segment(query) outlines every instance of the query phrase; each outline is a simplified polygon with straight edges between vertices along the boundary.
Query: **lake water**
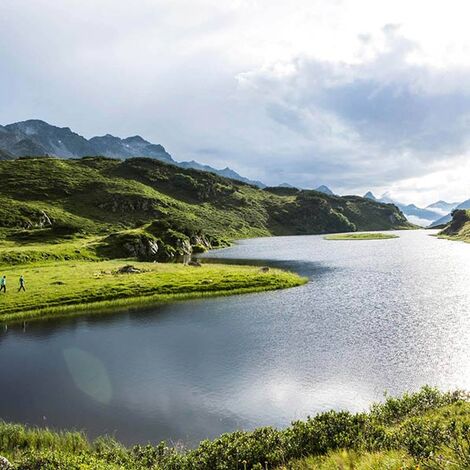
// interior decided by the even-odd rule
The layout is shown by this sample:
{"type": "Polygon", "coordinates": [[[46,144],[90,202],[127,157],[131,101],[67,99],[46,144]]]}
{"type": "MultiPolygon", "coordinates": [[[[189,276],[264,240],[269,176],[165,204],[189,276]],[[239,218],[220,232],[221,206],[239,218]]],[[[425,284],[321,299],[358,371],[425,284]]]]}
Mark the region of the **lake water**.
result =
{"type": "Polygon", "coordinates": [[[84,430],[92,437],[109,432],[126,443],[168,440],[194,444],[206,437],[214,437],[223,432],[265,425],[286,426],[291,421],[328,409],[364,410],[386,392],[395,394],[429,384],[445,389],[470,388],[470,245],[432,238],[429,231],[399,232],[400,239],[377,241],[326,241],[320,236],[283,237],[246,240],[231,248],[210,253],[209,257],[243,260],[292,269],[310,278],[309,284],[289,290],[169,304],[125,314],[47,322],[9,328],[0,333],[0,416],[3,420],[84,430]]]}

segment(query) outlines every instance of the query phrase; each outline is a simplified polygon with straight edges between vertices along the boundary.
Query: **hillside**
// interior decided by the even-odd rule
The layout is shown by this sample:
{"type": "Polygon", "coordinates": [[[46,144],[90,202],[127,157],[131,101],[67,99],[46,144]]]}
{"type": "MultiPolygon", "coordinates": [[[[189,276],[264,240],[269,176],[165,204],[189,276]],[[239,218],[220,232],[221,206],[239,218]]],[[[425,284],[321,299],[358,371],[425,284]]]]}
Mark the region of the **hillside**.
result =
{"type": "MultiPolygon", "coordinates": [[[[285,188],[269,188],[262,190],[253,186],[205,172],[189,169],[183,169],[151,159],[137,158],[122,161],[99,157],[90,157],[77,160],[63,160],[52,158],[30,158],[0,161],[0,234],[5,242],[5,250],[13,263],[16,249],[20,243],[24,255],[25,247],[38,241],[54,242],[73,237],[93,237],[92,249],[101,256],[112,257],[134,256],[146,260],[166,260],[192,252],[225,245],[231,240],[244,237],[325,233],[364,230],[386,230],[412,227],[394,205],[380,203],[355,196],[340,197],[327,195],[314,191],[307,191],[285,188]]],[[[47,249],[41,247],[41,257],[47,256],[47,249]]],[[[38,256],[32,251],[27,256],[38,256]]]]}
{"type": "Polygon", "coordinates": [[[439,236],[447,238],[456,240],[460,240],[470,242],[470,210],[465,210],[461,209],[459,210],[454,210],[452,214],[452,219],[450,223],[439,233],[439,236]]]}

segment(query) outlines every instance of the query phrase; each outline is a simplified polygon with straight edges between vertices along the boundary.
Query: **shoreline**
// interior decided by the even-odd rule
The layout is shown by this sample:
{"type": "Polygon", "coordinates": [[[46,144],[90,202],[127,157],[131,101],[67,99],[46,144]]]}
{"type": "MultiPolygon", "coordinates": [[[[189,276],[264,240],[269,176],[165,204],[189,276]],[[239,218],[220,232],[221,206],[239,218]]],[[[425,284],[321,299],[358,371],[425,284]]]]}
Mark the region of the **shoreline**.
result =
{"type": "Polygon", "coordinates": [[[10,266],[3,271],[13,278],[23,272],[32,272],[36,277],[47,276],[57,268],[67,281],[49,282],[42,292],[36,284],[31,290],[28,283],[26,293],[16,292],[16,286],[7,293],[5,299],[11,305],[5,305],[3,293],[0,297],[0,324],[6,326],[28,321],[37,321],[93,315],[109,315],[137,310],[171,302],[264,292],[296,287],[305,284],[309,280],[291,272],[270,268],[268,272],[262,272],[258,266],[244,266],[205,262],[202,267],[192,267],[176,264],[143,263],[132,260],[115,260],[98,262],[74,261],[67,262],[10,266]],[[136,274],[117,274],[108,270],[129,262],[143,270],[136,274]],[[107,269],[103,275],[95,272],[100,268],[107,269]],[[79,277],[84,271],[86,276],[79,277]]]}
{"type": "Polygon", "coordinates": [[[374,468],[413,469],[427,463],[432,464],[434,455],[443,455],[448,459],[462,464],[454,468],[466,468],[468,443],[466,432],[469,422],[470,405],[467,394],[461,391],[442,392],[434,388],[426,386],[412,393],[404,393],[397,397],[389,396],[382,403],[372,403],[367,410],[358,413],[331,410],[319,413],[305,419],[294,421],[286,428],[258,427],[251,431],[241,430],[229,432],[215,438],[201,441],[198,446],[192,448],[167,442],[139,444],[127,447],[109,435],[90,440],[84,431],[58,429],[0,421],[0,454],[17,468],[60,468],[113,470],[176,469],[187,470],[197,468],[208,470],[219,468],[242,468],[239,464],[244,463],[251,469],[275,468],[279,470],[299,470],[307,468],[339,468],[337,464],[343,461],[345,469],[354,460],[357,464],[375,462],[374,468]]]}

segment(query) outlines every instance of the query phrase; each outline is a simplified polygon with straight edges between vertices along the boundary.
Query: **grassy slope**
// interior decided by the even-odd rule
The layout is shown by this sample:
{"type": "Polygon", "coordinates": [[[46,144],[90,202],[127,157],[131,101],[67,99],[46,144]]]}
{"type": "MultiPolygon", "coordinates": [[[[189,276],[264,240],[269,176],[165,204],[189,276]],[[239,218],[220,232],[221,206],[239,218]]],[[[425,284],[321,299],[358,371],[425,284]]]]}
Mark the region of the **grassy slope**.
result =
{"type": "Polygon", "coordinates": [[[340,234],[328,235],[323,238],[330,240],[378,240],[400,238],[396,235],[392,234],[387,234],[376,232],[371,233],[360,233],[340,234]]]}
{"type": "Polygon", "coordinates": [[[184,451],[169,447],[163,443],[157,446],[137,446],[128,450],[111,439],[100,439],[90,444],[82,433],[59,433],[0,422],[0,453],[10,459],[16,467],[24,470],[49,469],[85,470],[118,469],[141,470],[146,469],[163,470],[224,470],[241,468],[263,470],[267,461],[269,469],[298,470],[333,470],[342,469],[371,470],[414,470],[419,467],[434,470],[462,470],[470,468],[470,404],[462,394],[443,394],[427,387],[418,392],[398,398],[390,398],[383,404],[374,406],[369,413],[354,414],[331,411],[294,423],[286,429],[260,428],[252,432],[239,431],[221,436],[213,441],[204,441],[194,450],[184,451]]]}
{"type": "Polygon", "coordinates": [[[38,230],[43,212],[52,220],[52,228],[46,227],[51,236],[82,233],[104,236],[110,233],[139,228],[164,245],[176,247],[186,240],[194,244],[195,235],[204,235],[212,245],[223,244],[229,239],[267,235],[320,233],[361,230],[382,230],[412,227],[396,207],[357,197],[330,197],[314,191],[292,191],[286,194],[277,194],[275,190],[261,190],[249,185],[194,170],[185,170],[150,159],[134,159],[123,161],[100,158],[88,158],[76,161],[34,158],[0,162],[0,235],[23,243],[27,242],[27,233],[17,234],[19,227],[28,228],[29,232],[38,230]]]}
{"type": "Polygon", "coordinates": [[[439,233],[439,237],[446,238],[454,240],[459,240],[464,241],[470,243],[470,210],[459,210],[453,212],[453,218],[449,225],[445,228],[439,233]]]}
{"type": "Polygon", "coordinates": [[[163,299],[167,297],[261,290],[297,285],[303,281],[293,275],[272,271],[265,276],[255,271],[242,276],[240,269],[231,268],[224,273],[225,281],[215,271],[207,274],[218,279],[210,287],[198,285],[207,269],[182,271],[182,267],[158,267],[162,275],[154,277],[148,274],[123,279],[113,276],[97,279],[92,275],[101,269],[95,262],[106,259],[137,258],[141,260],[166,260],[188,253],[226,245],[231,239],[276,234],[324,233],[362,229],[390,229],[410,226],[395,207],[356,197],[329,197],[314,191],[280,191],[274,188],[264,191],[249,185],[204,172],[185,170],[150,159],[133,159],[124,161],[102,158],[86,158],[78,160],[65,160],[46,158],[30,158],[0,162],[0,272],[15,280],[21,271],[27,277],[29,289],[27,295],[18,296],[11,292],[0,300],[0,314],[5,321],[78,308],[100,302],[100,307],[114,307],[163,299]],[[164,270],[170,270],[172,281],[165,280],[164,270]],[[72,266],[81,276],[71,279],[72,266]],[[149,246],[158,246],[157,254],[149,252],[149,246]],[[182,274],[190,272],[193,280],[186,280],[182,274]],[[55,280],[66,283],[59,288],[55,280]],[[173,289],[165,290],[170,283],[173,289]]]}
{"type": "Polygon", "coordinates": [[[130,274],[117,274],[117,270],[125,264],[125,260],[115,260],[95,262],[87,262],[74,260],[42,264],[36,263],[5,268],[2,273],[7,275],[8,287],[8,294],[0,294],[0,319],[4,322],[46,317],[53,315],[73,313],[78,310],[93,311],[114,310],[164,301],[198,297],[262,291],[291,287],[307,282],[295,274],[273,269],[263,273],[258,268],[246,266],[206,265],[199,267],[185,266],[181,264],[143,263],[132,261],[132,265],[143,272],[130,274]],[[18,292],[18,279],[21,274],[25,275],[27,292],[18,292]]]}

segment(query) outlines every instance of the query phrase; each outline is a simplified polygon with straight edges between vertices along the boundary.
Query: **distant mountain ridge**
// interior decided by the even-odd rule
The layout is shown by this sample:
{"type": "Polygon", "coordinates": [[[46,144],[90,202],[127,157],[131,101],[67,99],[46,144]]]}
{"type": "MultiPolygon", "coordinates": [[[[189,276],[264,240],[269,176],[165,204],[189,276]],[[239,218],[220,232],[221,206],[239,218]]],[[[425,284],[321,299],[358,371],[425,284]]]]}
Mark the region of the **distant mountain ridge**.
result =
{"type": "MultiPolygon", "coordinates": [[[[436,227],[440,226],[445,225],[452,221],[452,212],[434,221],[430,226],[431,227],[436,227]]],[[[457,210],[466,210],[470,209],[470,199],[467,200],[457,205],[454,209],[457,210]]]]}
{"type": "Polygon", "coordinates": [[[162,145],[152,143],[137,135],[122,139],[112,135],[96,136],[88,139],[74,132],[68,127],[58,127],[41,120],[33,119],[0,126],[0,160],[12,159],[17,157],[38,156],[55,156],[65,158],[77,158],[87,156],[103,156],[122,159],[134,157],[147,157],[182,167],[207,171],[225,177],[237,180],[263,188],[266,186],[260,181],[254,181],[244,177],[228,167],[221,170],[194,161],[186,162],[176,162],[162,145]]]}
{"type": "Polygon", "coordinates": [[[318,186],[320,187],[315,188],[315,191],[332,196],[336,195],[335,194],[330,188],[325,185],[318,186]]]}
{"type": "Polygon", "coordinates": [[[429,205],[423,209],[413,204],[404,204],[394,200],[385,194],[378,198],[369,190],[363,197],[379,202],[395,204],[403,212],[410,222],[424,226],[432,226],[447,223],[451,220],[450,212],[457,207],[462,208],[467,208],[465,207],[459,207],[459,203],[451,203],[441,200],[429,205]]]}
{"type": "Polygon", "coordinates": [[[449,203],[441,200],[427,206],[426,209],[436,211],[442,211],[443,215],[449,213],[459,205],[461,203],[457,202],[449,203]]]}
{"type": "MultiPolygon", "coordinates": [[[[329,187],[325,185],[322,185],[315,188],[314,187],[314,191],[320,192],[327,195],[332,196],[336,196],[336,195],[329,187]]],[[[295,186],[285,182],[283,183],[282,183],[277,186],[278,188],[293,189],[297,189],[299,190],[304,188],[299,188],[295,186]]]]}

